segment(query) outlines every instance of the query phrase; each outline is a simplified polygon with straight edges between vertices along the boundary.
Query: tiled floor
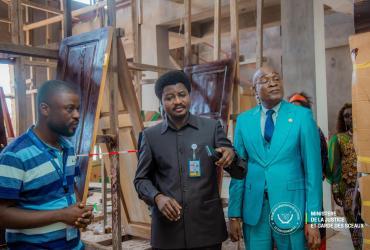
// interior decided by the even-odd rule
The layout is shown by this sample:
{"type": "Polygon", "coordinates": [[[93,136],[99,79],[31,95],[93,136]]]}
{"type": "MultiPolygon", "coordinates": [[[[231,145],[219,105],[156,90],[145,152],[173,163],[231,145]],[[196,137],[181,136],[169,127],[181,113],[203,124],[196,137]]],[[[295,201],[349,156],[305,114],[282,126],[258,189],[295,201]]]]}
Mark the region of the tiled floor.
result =
{"type": "Polygon", "coordinates": [[[334,236],[330,237],[327,241],[327,250],[352,250],[354,249],[352,245],[351,238],[351,237],[348,230],[344,230],[342,231],[338,231],[334,236]]]}

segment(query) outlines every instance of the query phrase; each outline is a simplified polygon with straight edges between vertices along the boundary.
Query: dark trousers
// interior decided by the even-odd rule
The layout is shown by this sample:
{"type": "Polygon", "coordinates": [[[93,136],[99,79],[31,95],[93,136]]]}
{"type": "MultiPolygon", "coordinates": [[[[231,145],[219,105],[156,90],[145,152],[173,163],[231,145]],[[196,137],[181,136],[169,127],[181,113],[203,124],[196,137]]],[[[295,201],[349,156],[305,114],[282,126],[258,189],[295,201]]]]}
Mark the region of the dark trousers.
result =
{"type": "MultiPolygon", "coordinates": [[[[197,248],[193,248],[181,249],[176,249],[179,250],[221,250],[222,246],[222,244],[218,244],[210,246],[209,246],[197,248]]],[[[153,250],[165,250],[163,249],[157,248],[153,248],[153,250]]]]}
{"type": "Polygon", "coordinates": [[[5,229],[1,229],[0,227],[0,249],[3,245],[4,247],[6,243],[5,238],[5,229]]]}

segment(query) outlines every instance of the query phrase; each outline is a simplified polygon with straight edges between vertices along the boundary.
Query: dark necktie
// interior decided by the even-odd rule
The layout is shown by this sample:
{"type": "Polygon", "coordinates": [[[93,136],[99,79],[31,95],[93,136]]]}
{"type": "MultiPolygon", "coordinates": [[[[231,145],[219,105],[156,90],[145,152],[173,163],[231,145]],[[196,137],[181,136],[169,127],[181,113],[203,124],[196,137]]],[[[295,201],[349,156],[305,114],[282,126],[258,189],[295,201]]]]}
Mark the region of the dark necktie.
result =
{"type": "Polygon", "coordinates": [[[273,135],[274,129],[274,124],[272,116],[275,111],[273,110],[268,110],[267,112],[267,116],[265,124],[264,137],[267,142],[270,142],[273,135]]]}

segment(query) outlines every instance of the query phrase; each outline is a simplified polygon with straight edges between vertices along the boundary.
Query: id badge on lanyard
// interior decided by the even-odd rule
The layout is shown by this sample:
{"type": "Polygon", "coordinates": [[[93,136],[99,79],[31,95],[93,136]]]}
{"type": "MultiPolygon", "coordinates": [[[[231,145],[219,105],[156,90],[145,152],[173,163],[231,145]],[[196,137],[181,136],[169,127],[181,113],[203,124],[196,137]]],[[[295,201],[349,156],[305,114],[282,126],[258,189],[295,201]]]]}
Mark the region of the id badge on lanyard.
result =
{"type": "Polygon", "coordinates": [[[196,159],[196,154],[195,152],[197,148],[197,144],[193,144],[192,143],[191,148],[193,152],[193,159],[188,161],[188,176],[193,178],[194,177],[201,177],[201,173],[200,160],[198,159],[196,159]]]}

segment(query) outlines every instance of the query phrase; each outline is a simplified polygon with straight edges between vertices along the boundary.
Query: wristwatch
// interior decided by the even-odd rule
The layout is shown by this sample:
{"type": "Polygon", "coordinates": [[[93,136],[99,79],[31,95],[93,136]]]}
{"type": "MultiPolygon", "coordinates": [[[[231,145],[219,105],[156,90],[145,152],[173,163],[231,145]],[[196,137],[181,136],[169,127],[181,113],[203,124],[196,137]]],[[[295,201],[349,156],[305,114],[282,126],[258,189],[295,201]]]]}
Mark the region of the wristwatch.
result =
{"type": "Polygon", "coordinates": [[[231,221],[239,221],[242,219],[239,217],[232,217],[228,219],[231,221]]]}

